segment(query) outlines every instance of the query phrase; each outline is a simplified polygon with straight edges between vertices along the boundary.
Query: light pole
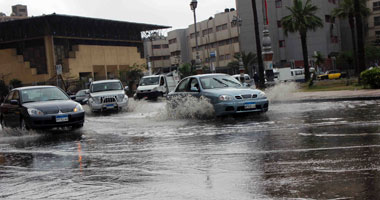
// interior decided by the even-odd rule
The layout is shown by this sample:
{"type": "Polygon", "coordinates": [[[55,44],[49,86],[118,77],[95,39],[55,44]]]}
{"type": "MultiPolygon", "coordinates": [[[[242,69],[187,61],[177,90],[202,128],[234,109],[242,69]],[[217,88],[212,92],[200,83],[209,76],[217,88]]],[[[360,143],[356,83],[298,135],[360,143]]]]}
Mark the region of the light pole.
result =
{"type": "Polygon", "coordinates": [[[209,24],[209,23],[213,18],[214,17],[209,17],[208,21],[207,22],[207,33],[208,39],[207,44],[208,44],[207,48],[207,52],[208,56],[207,54],[209,61],[209,67],[211,72],[214,72],[214,70],[213,70],[211,65],[212,65],[210,54],[210,42],[211,44],[210,39],[209,24]]]}
{"type": "Polygon", "coordinates": [[[198,35],[197,33],[196,16],[196,12],[197,4],[198,4],[197,0],[192,0],[190,4],[191,10],[193,11],[194,21],[195,38],[196,46],[196,59],[195,61],[196,69],[198,72],[202,70],[200,66],[200,61],[201,63],[199,56],[198,40],[197,39],[198,35]]]}
{"type": "Polygon", "coordinates": [[[239,71],[241,76],[244,76],[244,70],[245,70],[243,61],[242,60],[241,42],[240,37],[240,28],[242,24],[242,19],[237,15],[238,16],[233,16],[232,24],[236,25],[237,27],[238,38],[239,48],[239,55],[240,53],[239,60],[239,71]]]}

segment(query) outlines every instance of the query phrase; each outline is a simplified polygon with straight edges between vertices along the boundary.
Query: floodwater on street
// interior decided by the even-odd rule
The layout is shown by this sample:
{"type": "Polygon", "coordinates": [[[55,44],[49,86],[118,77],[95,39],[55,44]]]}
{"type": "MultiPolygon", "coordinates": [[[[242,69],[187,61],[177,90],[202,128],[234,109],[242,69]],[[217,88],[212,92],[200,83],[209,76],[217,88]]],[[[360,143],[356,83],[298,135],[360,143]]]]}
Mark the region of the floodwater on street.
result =
{"type": "MultiPolygon", "coordinates": [[[[205,199],[236,199],[380,199],[380,101],[364,101],[282,104],[271,104],[268,113],[233,117],[217,118],[194,115],[181,115],[173,117],[166,109],[166,101],[152,102],[138,102],[130,101],[130,110],[118,113],[92,114],[86,111],[86,122],[83,129],[69,133],[65,130],[55,130],[47,132],[23,132],[6,129],[0,131],[0,198],[9,199],[205,199]]],[[[200,108],[197,112],[209,113],[208,106],[200,108]]],[[[192,112],[190,107],[181,112],[192,112]]]]}

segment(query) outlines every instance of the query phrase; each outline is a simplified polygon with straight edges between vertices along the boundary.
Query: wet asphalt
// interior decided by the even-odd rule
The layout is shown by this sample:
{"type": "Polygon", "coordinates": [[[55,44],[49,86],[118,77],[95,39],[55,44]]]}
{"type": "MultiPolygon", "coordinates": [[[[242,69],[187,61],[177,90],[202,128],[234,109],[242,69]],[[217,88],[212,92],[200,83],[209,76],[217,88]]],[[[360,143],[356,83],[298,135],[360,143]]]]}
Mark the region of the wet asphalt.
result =
{"type": "MultiPolygon", "coordinates": [[[[96,114],[86,111],[86,122],[84,128],[73,132],[68,130],[36,131],[23,132],[16,130],[5,129],[0,131],[0,199],[205,199],[368,199],[380,199],[380,101],[359,101],[283,103],[271,104],[268,113],[218,118],[187,115],[174,116],[168,113],[165,101],[153,102],[131,102],[129,110],[117,113],[96,114]]],[[[205,113],[212,112],[203,107],[199,110],[205,113]]],[[[181,112],[191,112],[188,108],[181,112]]]]}

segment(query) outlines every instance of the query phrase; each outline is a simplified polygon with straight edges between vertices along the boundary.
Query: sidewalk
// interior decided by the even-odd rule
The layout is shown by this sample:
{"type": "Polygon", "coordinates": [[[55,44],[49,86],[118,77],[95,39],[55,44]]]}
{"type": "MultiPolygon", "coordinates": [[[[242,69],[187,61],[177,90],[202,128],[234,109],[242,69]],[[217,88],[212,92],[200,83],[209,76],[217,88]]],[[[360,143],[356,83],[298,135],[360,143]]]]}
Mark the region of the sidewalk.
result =
{"type": "Polygon", "coordinates": [[[380,100],[380,89],[372,90],[374,89],[370,89],[366,90],[348,90],[334,91],[312,92],[295,92],[288,95],[284,98],[280,100],[278,99],[272,101],[270,102],[277,103],[286,103],[309,102],[317,102],[340,101],[353,101],[376,100],[380,100]]]}

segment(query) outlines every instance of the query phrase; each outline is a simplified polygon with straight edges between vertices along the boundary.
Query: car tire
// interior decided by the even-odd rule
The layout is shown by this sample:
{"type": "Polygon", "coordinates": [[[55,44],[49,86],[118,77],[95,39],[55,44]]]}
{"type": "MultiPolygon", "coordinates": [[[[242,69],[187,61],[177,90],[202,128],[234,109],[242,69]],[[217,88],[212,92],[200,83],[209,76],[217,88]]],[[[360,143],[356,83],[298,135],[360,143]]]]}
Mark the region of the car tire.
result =
{"type": "Polygon", "coordinates": [[[1,128],[4,129],[6,127],[5,120],[4,122],[2,115],[0,119],[1,128]]]}
{"type": "Polygon", "coordinates": [[[30,129],[27,125],[24,119],[22,118],[21,117],[20,125],[20,129],[23,131],[28,131],[30,129]]]}

